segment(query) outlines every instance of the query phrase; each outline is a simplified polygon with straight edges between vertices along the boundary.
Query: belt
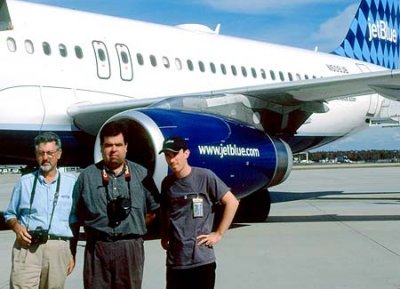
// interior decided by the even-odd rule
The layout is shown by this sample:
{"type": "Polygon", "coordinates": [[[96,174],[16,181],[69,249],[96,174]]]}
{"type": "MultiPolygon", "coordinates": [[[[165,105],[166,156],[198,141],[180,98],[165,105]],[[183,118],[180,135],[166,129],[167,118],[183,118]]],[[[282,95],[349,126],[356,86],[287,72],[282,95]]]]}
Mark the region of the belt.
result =
{"type": "Polygon", "coordinates": [[[110,234],[93,229],[85,228],[87,239],[93,242],[99,241],[106,242],[113,242],[121,240],[125,240],[138,239],[142,237],[141,235],[135,234],[110,233],[110,234]]]}
{"type": "Polygon", "coordinates": [[[70,240],[70,237],[65,237],[53,235],[48,235],[48,240],[61,240],[66,241],[70,240]]]}
{"type": "Polygon", "coordinates": [[[96,242],[97,241],[109,242],[113,242],[121,240],[126,240],[137,239],[141,237],[140,235],[131,234],[121,235],[116,234],[114,235],[108,235],[97,238],[96,242]]]}

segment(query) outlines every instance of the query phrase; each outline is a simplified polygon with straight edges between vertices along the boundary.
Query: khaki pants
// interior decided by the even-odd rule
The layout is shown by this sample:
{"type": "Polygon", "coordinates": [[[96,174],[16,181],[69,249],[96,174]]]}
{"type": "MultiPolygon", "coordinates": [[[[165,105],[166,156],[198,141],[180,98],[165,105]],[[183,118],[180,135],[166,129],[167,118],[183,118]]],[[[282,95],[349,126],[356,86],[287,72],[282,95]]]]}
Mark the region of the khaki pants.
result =
{"type": "Polygon", "coordinates": [[[16,241],[14,245],[12,255],[12,266],[10,282],[10,289],[18,289],[27,288],[31,289],[37,288],[44,289],[63,289],[67,273],[68,267],[71,255],[68,241],[58,240],[48,240],[46,244],[34,245],[26,249],[21,247],[16,241]]]}

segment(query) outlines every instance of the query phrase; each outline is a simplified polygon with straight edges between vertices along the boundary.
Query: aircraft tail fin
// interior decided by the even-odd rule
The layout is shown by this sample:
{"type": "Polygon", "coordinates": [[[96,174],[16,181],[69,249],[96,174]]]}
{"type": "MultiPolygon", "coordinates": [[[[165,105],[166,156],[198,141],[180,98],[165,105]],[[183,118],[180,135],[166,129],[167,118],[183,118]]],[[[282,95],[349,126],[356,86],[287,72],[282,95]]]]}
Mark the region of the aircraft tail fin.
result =
{"type": "Polygon", "coordinates": [[[399,55],[400,41],[399,37],[400,21],[400,5],[399,0],[361,0],[355,17],[352,22],[346,37],[339,47],[331,53],[359,60],[382,66],[391,69],[397,69],[399,66],[399,55]]]}

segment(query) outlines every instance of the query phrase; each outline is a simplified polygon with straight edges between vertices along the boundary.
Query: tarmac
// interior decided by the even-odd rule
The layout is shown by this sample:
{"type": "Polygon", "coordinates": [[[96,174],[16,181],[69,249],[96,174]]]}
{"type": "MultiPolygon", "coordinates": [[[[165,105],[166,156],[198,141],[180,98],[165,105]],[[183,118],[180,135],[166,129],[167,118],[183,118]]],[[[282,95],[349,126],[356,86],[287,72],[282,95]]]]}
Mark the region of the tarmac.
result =
{"type": "MultiPolygon", "coordinates": [[[[256,223],[234,223],[221,242],[215,246],[217,258],[217,272],[216,289],[290,289],[297,288],[312,289],[400,289],[400,167],[365,167],[343,166],[335,169],[320,168],[293,170],[287,181],[281,185],[270,188],[272,203],[270,215],[267,221],[256,223]]],[[[161,248],[159,239],[145,241],[146,258],[144,273],[143,289],[165,288],[165,253],[161,248]]],[[[10,271],[11,249],[15,237],[13,232],[3,229],[0,233],[0,259],[4,262],[0,270],[0,289],[8,288],[10,271]]],[[[80,240],[77,257],[77,266],[66,282],[66,289],[82,289],[82,270],[84,242],[80,240]]],[[[0,211],[4,211],[9,199],[11,190],[19,175],[0,175],[0,211]]]]}

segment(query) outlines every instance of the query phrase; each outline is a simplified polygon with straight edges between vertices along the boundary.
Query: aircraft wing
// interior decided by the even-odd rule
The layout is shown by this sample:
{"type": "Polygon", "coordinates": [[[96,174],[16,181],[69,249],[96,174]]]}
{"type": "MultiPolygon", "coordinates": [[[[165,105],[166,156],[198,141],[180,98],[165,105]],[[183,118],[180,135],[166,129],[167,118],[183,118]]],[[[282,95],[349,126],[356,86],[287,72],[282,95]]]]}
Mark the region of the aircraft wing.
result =
{"type": "Polygon", "coordinates": [[[160,101],[165,98],[154,98],[150,99],[145,99],[141,100],[135,99],[127,101],[110,102],[94,103],[78,103],[73,105],[69,107],[67,111],[68,115],[74,119],[74,124],[79,128],[92,135],[96,135],[103,123],[112,116],[120,112],[130,109],[134,109],[146,107],[156,102],[160,101]]]}
{"type": "Polygon", "coordinates": [[[259,98],[264,100],[283,105],[289,105],[292,103],[318,101],[323,101],[340,97],[351,97],[369,94],[377,93],[387,98],[400,101],[400,70],[390,71],[392,70],[385,70],[383,71],[347,75],[341,76],[322,78],[272,84],[225,90],[216,93],[221,93],[242,94],[259,98]]]}
{"type": "Polygon", "coordinates": [[[262,85],[219,90],[192,94],[171,96],[162,96],[155,98],[141,100],[136,99],[125,101],[93,104],[79,103],[68,108],[68,113],[74,120],[75,125],[81,129],[91,134],[95,135],[105,121],[113,115],[128,109],[142,108],[170,98],[203,97],[218,95],[226,96],[228,99],[232,95],[243,95],[255,98],[283,107],[290,107],[302,105],[305,110],[312,113],[317,113],[326,112],[327,110],[323,103],[324,101],[341,97],[351,97],[369,94],[378,93],[385,97],[400,101],[400,70],[385,70],[383,71],[346,75],[344,76],[330,77],[289,82],[280,82],[262,85]]]}

